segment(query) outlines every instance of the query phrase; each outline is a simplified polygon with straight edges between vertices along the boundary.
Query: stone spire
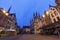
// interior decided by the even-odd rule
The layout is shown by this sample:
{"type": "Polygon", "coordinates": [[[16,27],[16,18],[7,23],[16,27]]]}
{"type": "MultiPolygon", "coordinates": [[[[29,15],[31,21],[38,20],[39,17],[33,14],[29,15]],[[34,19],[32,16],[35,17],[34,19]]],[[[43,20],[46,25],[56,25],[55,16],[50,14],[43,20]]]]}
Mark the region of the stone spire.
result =
{"type": "Polygon", "coordinates": [[[8,8],[8,13],[9,13],[12,7],[10,6],[9,10],[8,8]]]}
{"type": "Polygon", "coordinates": [[[34,12],[36,13],[33,13],[34,18],[40,18],[40,14],[38,12],[34,12]]]}

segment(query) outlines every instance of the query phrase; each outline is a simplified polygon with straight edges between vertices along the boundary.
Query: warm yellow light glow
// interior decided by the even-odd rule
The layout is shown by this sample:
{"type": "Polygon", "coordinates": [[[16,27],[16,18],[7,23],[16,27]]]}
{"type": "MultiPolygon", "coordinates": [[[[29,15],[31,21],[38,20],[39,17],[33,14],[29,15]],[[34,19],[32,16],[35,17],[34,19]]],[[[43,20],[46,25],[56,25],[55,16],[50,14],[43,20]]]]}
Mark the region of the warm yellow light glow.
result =
{"type": "Polygon", "coordinates": [[[8,13],[5,13],[6,16],[8,16],[8,13]]]}
{"type": "Polygon", "coordinates": [[[4,11],[3,9],[3,13],[6,13],[5,9],[4,11]]]}
{"type": "Polygon", "coordinates": [[[49,14],[47,10],[46,14],[48,15],[49,14]]]}
{"type": "Polygon", "coordinates": [[[43,15],[43,19],[45,16],[46,15],[43,15]]]}
{"type": "Polygon", "coordinates": [[[1,29],[0,32],[2,31],[1,29]]]}
{"type": "Polygon", "coordinates": [[[7,16],[10,15],[4,10],[3,9],[3,13],[7,16]]]}

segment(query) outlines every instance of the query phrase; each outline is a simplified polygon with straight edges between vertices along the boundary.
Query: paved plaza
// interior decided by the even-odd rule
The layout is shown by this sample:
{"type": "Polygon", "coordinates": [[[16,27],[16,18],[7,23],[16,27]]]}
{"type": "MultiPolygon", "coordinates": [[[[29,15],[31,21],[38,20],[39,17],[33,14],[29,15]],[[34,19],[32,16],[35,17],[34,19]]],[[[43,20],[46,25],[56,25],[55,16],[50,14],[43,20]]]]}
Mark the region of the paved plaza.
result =
{"type": "Polygon", "coordinates": [[[22,34],[24,35],[20,35],[12,37],[0,38],[0,40],[60,40],[60,36],[52,35],[40,35],[28,34],[22,34]]]}

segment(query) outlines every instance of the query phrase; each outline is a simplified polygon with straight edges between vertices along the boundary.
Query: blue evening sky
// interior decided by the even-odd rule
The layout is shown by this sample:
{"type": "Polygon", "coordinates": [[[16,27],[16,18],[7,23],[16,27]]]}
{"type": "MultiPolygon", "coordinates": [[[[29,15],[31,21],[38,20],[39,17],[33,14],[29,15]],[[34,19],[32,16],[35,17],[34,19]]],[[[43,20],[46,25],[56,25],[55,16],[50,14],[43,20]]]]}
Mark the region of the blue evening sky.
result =
{"type": "Polygon", "coordinates": [[[30,23],[30,21],[33,17],[33,12],[34,12],[38,11],[37,12],[41,14],[39,15],[43,15],[44,11],[49,9],[49,4],[55,6],[55,0],[0,0],[0,8],[5,8],[3,9],[8,10],[11,5],[12,7],[12,8],[10,12],[15,13],[16,13],[16,17],[17,19],[18,25],[22,27],[24,25],[29,25],[30,23]]]}

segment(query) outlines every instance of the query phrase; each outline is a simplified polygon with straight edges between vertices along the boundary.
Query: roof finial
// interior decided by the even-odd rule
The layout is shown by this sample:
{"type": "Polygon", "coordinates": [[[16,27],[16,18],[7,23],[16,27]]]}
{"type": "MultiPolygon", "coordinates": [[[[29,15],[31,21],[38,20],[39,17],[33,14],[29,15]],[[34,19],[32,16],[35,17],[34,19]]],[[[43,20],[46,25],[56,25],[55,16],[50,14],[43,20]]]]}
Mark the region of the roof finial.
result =
{"type": "Polygon", "coordinates": [[[10,6],[9,10],[8,8],[8,13],[9,13],[12,7],[10,6]]]}

